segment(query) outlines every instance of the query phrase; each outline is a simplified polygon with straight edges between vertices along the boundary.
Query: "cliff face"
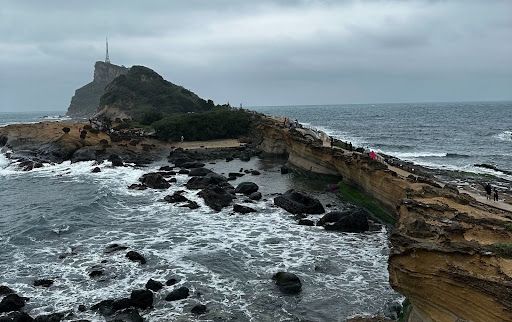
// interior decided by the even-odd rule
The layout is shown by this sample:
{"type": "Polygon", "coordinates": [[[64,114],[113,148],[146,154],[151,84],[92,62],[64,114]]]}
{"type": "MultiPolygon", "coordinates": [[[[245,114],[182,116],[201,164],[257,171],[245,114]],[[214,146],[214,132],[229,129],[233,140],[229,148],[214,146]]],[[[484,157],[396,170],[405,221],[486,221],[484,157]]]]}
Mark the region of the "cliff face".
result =
{"type": "Polygon", "coordinates": [[[260,147],[265,153],[288,154],[288,162],[298,168],[316,173],[341,175],[346,183],[356,186],[377,200],[393,214],[397,222],[391,237],[392,250],[388,268],[392,287],[407,297],[411,303],[411,310],[407,320],[411,322],[429,321],[512,321],[512,214],[480,203],[468,195],[447,186],[443,188],[427,180],[419,180],[398,169],[388,167],[361,154],[339,149],[332,150],[305,130],[287,130],[278,121],[269,120],[259,125],[263,138],[260,147]]]}
{"type": "Polygon", "coordinates": [[[99,61],[95,63],[94,76],[93,81],[75,91],[75,95],[72,97],[70,105],[67,112],[67,115],[73,117],[87,117],[91,116],[97,112],[100,102],[100,98],[105,92],[105,87],[117,77],[127,73],[129,69],[125,67],[99,61]]]}

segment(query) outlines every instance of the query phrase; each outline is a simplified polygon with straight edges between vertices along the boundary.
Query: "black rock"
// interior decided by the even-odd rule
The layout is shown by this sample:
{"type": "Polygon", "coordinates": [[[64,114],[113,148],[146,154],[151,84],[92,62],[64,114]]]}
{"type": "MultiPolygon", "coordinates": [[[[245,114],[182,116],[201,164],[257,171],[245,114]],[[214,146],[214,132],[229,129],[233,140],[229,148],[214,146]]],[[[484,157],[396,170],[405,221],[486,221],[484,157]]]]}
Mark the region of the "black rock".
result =
{"type": "Polygon", "coordinates": [[[129,251],[126,255],[126,256],[129,260],[138,262],[141,264],[146,264],[146,259],[139,253],[135,251],[129,251]]]}
{"type": "Polygon", "coordinates": [[[197,202],[193,201],[188,201],[187,203],[180,206],[181,207],[187,207],[193,210],[193,209],[197,209],[200,208],[200,207],[197,202]]]}
{"type": "Polygon", "coordinates": [[[252,182],[243,182],[239,184],[238,185],[235,190],[235,193],[241,193],[246,195],[250,195],[250,194],[258,191],[259,189],[258,185],[252,182]]]}
{"type": "Polygon", "coordinates": [[[103,275],[104,273],[105,272],[101,269],[94,269],[89,273],[89,277],[91,278],[95,278],[103,275]]]}
{"type": "Polygon", "coordinates": [[[0,313],[6,312],[17,311],[18,311],[25,306],[25,304],[28,299],[24,297],[22,297],[16,294],[7,294],[0,302],[0,313]]]}
{"type": "Polygon", "coordinates": [[[185,186],[189,189],[204,189],[211,185],[215,185],[223,187],[227,187],[232,188],[232,186],[227,182],[227,178],[223,176],[212,172],[202,177],[194,177],[189,180],[185,186]]]}
{"type": "Polygon", "coordinates": [[[144,321],[137,310],[132,308],[121,311],[119,312],[118,312],[111,317],[107,318],[107,320],[105,321],[112,322],[142,322],[144,321]]]}
{"type": "Polygon", "coordinates": [[[31,322],[35,320],[25,312],[12,312],[4,316],[0,317],[0,322],[31,322]]]}
{"type": "Polygon", "coordinates": [[[159,171],[170,171],[174,170],[174,167],[168,166],[163,166],[159,168],[159,171]]]}
{"type": "Polygon", "coordinates": [[[108,161],[111,161],[113,167],[114,166],[124,166],[123,160],[122,160],[120,156],[116,154],[113,154],[109,156],[108,161]]]}
{"type": "Polygon", "coordinates": [[[164,197],[164,200],[169,203],[173,203],[184,202],[190,201],[187,198],[179,193],[176,192],[172,194],[174,195],[168,195],[164,197]]]}
{"type": "Polygon", "coordinates": [[[219,212],[223,208],[231,205],[232,201],[235,197],[231,194],[225,189],[221,187],[217,186],[210,186],[200,191],[198,195],[203,198],[206,205],[215,210],[219,212]]]}
{"type": "Polygon", "coordinates": [[[250,161],[251,157],[249,154],[244,154],[246,153],[242,154],[241,154],[239,158],[242,161],[246,162],[250,161]]]}
{"type": "Polygon", "coordinates": [[[51,313],[53,314],[43,315],[38,316],[33,320],[36,322],[59,322],[63,320],[65,316],[65,314],[63,313],[51,313]]]}
{"type": "Polygon", "coordinates": [[[212,171],[208,169],[204,168],[191,168],[188,174],[190,176],[206,176],[207,174],[212,173],[212,171]]]}
{"type": "Polygon", "coordinates": [[[319,220],[318,225],[323,226],[327,230],[335,230],[347,232],[363,232],[369,230],[368,215],[364,209],[360,208],[348,210],[342,212],[336,211],[330,212],[325,215],[319,220]]]}
{"type": "Polygon", "coordinates": [[[107,316],[105,315],[110,315],[114,312],[113,307],[114,300],[109,299],[107,300],[103,300],[91,306],[91,310],[99,312],[102,315],[107,316]]]}
{"type": "Polygon", "coordinates": [[[261,199],[262,198],[262,194],[259,192],[254,192],[252,193],[248,196],[250,200],[254,200],[256,201],[261,199]]]}
{"type": "Polygon", "coordinates": [[[176,183],[177,181],[177,179],[176,178],[172,178],[167,181],[170,183],[176,183]]]}
{"type": "Polygon", "coordinates": [[[123,310],[131,307],[135,305],[134,304],[132,300],[128,298],[122,298],[120,299],[114,300],[112,303],[112,310],[115,311],[123,310]]]}
{"type": "Polygon", "coordinates": [[[186,287],[181,287],[179,288],[174,290],[168,294],[165,298],[166,301],[174,301],[184,299],[188,297],[189,295],[189,289],[186,287]]]}
{"type": "Polygon", "coordinates": [[[280,291],[286,294],[296,294],[301,292],[302,285],[300,280],[298,276],[292,273],[284,272],[278,272],[272,277],[278,287],[280,291]]]}
{"type": "Polygon", "coordinates": [[[279,196],[274,199],[274,204],[278,206],[293,214],[320,214],[325,212],[324,208],[318,199],[312,197],[304,193],[296,191],[292,189],[279,196]]]}
{"type": "Polygon", "coordinates": [[[260,171],[256,170],[252,170],[251,173],[253,175],[259,175],[262,173],[260,171]]]}
{"type": "Polygon", "coordinates": [[[205,314],[207,312],[207,308],[206,305],[201,304],[197,304],[191,309],[191,313],[198,315],[205,314]]]}
{"type": "Polygon", "coordinates": [[[177,172],[180,174],[188,174],[190,171],[186,169],[181,169],[177,172]]]}
{"type": "Polygon", "coordinates": [[[50,279],[36,279],[38,280],[34,280],[33,284],[34,286],[51,287],[49,286],[53,285],[54,281],[50,279]]]}
{"type": "Polygon", "coordinates": [[[170,286],[175,285],[178,281],[178,280],[174,278],[171,278],[167,280],[165,284],[168,286],[170,286]]]}
{"type": "Polygon", "coordinates": [[[163,284],[160,282],[156,281],[152,279],[149,279],[145,286],[146,288],[147,289],[152,291],[157,292],[163,288],[163,284]]]}
{"type": "Polygon", "coordinates": [[[161,174],[157,173],[147,173],[149,174],[145,174],[138,180],[140,181],[145,185],[150,188],[157,189],[166,189],[170,187],[170,185],[161,174]]]}
{"type": "Polygon", "coordinates": [[[101,172],[101,169],[98,167],[96,167],[92,169],[91,172],[93,173],[97,173],[101,172]]]}
{"type": "Polygon", "coordinates": [[[15,293],[16,292],[7,286],[1,285],[0,286],[0,296],[11,294],[15,293]]]}
{"type": "Polygon", "coordinates": [[[233,207],[233,211],[238,213],[245,214],[253,212],[256,212],[256,210],[252,208],[238,204],[234,204],[233,207]]]}
{"type": "Polygon", "coordinates": [[[149,308],[153,306],[153,293],[149,290],[144,290],[146,289],[142,290],[133,290],[130,297],[131,301],[135,307],[137,307],[141,309],[144,309],[149,308]]]}
{"type": "Polygon", "coordinates": [[[78,311],[80,312],[84,312],[88,309],[87,308],[85,305],[81,304],[78,306],[78,311]]]}
{"type": "Polygon", "coordinates": [[[228,162],[232,161],[235,159],[232,157],[226,157],[225,161],[228,162]]]}
{"type": "Polygon", "coordinates": [[[185,162],[180,165],[180,167],[187,168],[185,169],[201,168],[205,166],[205,164],[201,162],[195,161],[188,161],[190,162],[185,162]]]}
{"type": "Polygon", "coordinates": [[[315,224],[313,220],[309,219],[300,219],[298,222],[299,225],[312,226],[316,225],[315,224]]]}
{"type": "Polygon", "coordinates": [[[129,186],[128,189],[133,190],[146,190],[148,187],[146,185],[142,184],[133,184],[129,186]]]}
{"type": "Polygon", "coordinates": [[[243,177],[245,175],[244,173],[234,172],[229,172],[228,175],[228,177],[235,177],[235,178],[239,177],[243,177]]]}
{"type": "Polygon", "coordinates": [[[121,251],[128,249],[128,247],[124,245],[116,244],[118,243],[114,243],[107,246],[106,247],[104,251],[104,253],[109,254],[114,252],[121,251]]]}
{"type": "Polygon", "coordinates": [[[282,166],[280,170],[281,174],[288,174],[289,172],[289,171],[288,167],[284,166],[282,166]]]}

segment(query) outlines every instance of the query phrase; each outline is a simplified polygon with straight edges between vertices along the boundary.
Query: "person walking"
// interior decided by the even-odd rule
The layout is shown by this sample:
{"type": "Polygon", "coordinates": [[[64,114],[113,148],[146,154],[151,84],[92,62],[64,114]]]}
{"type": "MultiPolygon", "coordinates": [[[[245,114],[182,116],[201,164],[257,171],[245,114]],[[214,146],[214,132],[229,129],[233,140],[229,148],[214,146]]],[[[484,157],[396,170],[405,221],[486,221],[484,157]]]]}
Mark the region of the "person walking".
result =
{"type": "Polygon", "coordinates": [[[498,196],[498,192],[497,188],[494,188],[494,201],[498,202],[498,198],[499,200],[498,196]]]}
{"type": "Polygon", "coordinates": [[[490,183],[487,183],[487,185],[485,187],[486,194],[487,200],[491,200],[492,187],[491,187],[490,183]]]}
{"type": "Polygon", "coordinates": [[[182,134],[181,139],[181,143],[185,142],[184,141],[184,137],[182,134]]]}

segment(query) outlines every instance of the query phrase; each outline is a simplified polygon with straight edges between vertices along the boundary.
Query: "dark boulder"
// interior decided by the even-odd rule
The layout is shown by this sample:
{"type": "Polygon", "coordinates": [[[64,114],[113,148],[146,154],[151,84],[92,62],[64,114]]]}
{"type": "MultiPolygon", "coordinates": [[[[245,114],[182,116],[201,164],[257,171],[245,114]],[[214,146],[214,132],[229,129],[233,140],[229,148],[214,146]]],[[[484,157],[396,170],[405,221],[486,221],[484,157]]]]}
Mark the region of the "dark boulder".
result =
{"type": "Polygon", "coordinates": [[[157,189],[166,189],[170,187],[170,185],[161,174],[157,173],[147,173],[142,176],[142,177],[138,179],[145,185],[150,188],[157,189]]]}
{"type": "Polygon", "coordinates": [[[170,166],[163,166],[159,168],[159,171],[173,171],[174,169],[174,167],[170,166]]]}
{"type": "Polygon", "coordinates": [[[117,311],[123,310],[134,306],[134,305],[133,301],[129,298],[122,298],[120,299],[114,300],[112,303],[112,309],[114,312],[117,311]]]}
{"type": "Polygon", "coordinates": [[[163,284],[160,282],[156,281],[152,279],[149,279],[145,286],[145,288],[152,291],[157,292],[163,288],[163,284]]]}
{"type": "Polygon", "coordinates": [[[262,173],[260,171],[256,170],[252,170],[251,173],[253,175],[259,175],[262,173]]]}
{"type": "Polygon", "coordinates": [[[63,126],[62,131],[67,134],[68,133],[69,133],[71,129],[68,127],[64,127],[63,126]]]}
{"type": "Polygon", "coordinates": [[[49,287],[52,285],[53,285],[54,281],[50,279],[36,279],[38,280],[34,280],[33,284],[34,286],[49,287]]]}
{"type": "Polygon", "coordinates": [[[197,161],[188,161],[190,162],[185,162],[181,164],[180,163],[180,167],[182,167],[188,169],[197,168],[201,168],[205,166],[205,164],[201,162],[197,161]]]}
{"type": "Polygon", "coordinates": [[[239,159],[242,161],[246,162],[250,161],[251,157],[249,154],[244,153],[240,155],[239,159]]]}
{"type": "Polygon", "coordinates": [[[18,311],[25,306],[25,304],[28,299],[24,297],[22,297],[16,294],[7,294],[0,302],[0,313],[6,312],[17,311],[18,311]]]}
{"type": "Polygon", "coordinates": [[[190,176],[206,176],[207,174],[212,173],[212,171],[208,169],[204,168],[191,168],[188,174],[190,176]]]}
{"type": "Polygon", "coordinates": [[[314,226],[315,224],[313,220],[309,219],[299,219],[298,223],[299,225],[310,226],[314,226]]]}
{"type": "Polygon", "coordinates": [[[238,204],[234,204],[233,207],[233,211],[238,213],[245,214],[253,212],[256,212],[256,210],[252,208],[238,204]]]}
{"type": "Polygon", "coordinates": [[[127,258],[132,261],[138,262],[141,264],[146,264],[146,259],[139,253],[135,251],[129,251],[126,255],[127,258]]]}
{"type": "Polygon", "coordinates": [[[228,188],[232,188],[232,186],[227,182],[227,178],[214,172],[210,172],[206,176],[202,177],[194,177],[189,180],[185,186],[189,189],[204,189],[212,185],[215,185],[228,188]]]}
{"type": "Polygon", "coordinates": [[[197,209],[200,208],[200,207],[197,202],[193,201],[190,201],[190,200],[185,204],[184,204],[179,207],[186,207],[193,210],[193,209],[197,209]]]}
{"type": "Polygon", "coordinates": [[[65,316],[65,314],[63,313],[54,313],[50,314],[37,316],[34,320],[36,322],[59,322],[63,320],[65,316]]]}
{"type": "Polygon", "coordinates": [[[336,211],[330,212],[325,215],[319,220],[318,225],[323,227],[327,230],[334,230],[346,232],[363,232],[369,230],[368,215],[364,209],[360,208],[356,208],[340,212],[336,211]]]}
{"type": "Polygon", "coordinates": [[[119,166],[124,166],[124,163],[122,159],[119,155],[115,154],[113,154],[109,156],[108,161],[110,161],[114,167],[119,166]]]}
{"type": "Polygon", "coordinates": [[[96,160],[99,153],[101,153],[101,150],[99,150],[95,147],[91,146],[87,146],[79,149],[75,151],[71,157],[71,162],[73,163],[83,161],[87,161],[96,160]]]}
{"type": "Polygon", "coordinates": [[[207,309],[206,305],[201,304],[197,304],[191,309],[191,313],[197,315],[205,314],[207,311],[207,309]]]}
{"type": "Polygon", "coordinates": [[[250,195],[250,194],[258,191],[259,190],[259,186],[256,184],[252,182],[243,182],[239,184],[238,185],[235,190],[235,193],[241,193],[246,195],[250,195]]]}
{"type": "Polygon", "coordinates": [[[219,212],[223,208],[231,205],[232,201],[235,197],[226,190],[226,189],[219,186],[210,186],[200,191],[198,195],[203,198],[206,205],[215,210],[219,212]]]}
{"type": "Polygon", "coordinates": [[[133,305],[134,306],[141,309],[151,308],[153,305],[153,293],[149,290],[143,289],[145,290],[134,290],[131,292],[130,299],[133,305]]]}
{"type": "Polygon", "coordinates": [[[234,160],[234,158],[230,156],[226,157],[225,161],[228,162],[230,162],[234,160]]]}
{"type": "Polygon", "coordinates": [[[280,290],[282,292],[286,294],[296,294],[301,292],[302,285],[300,280],[298,276],[292,273],[284,272],[277,272],[272,278],[280,290]]]}
{"type": "Polygon", "coordinates": [[[262,196],[263,195],[259,192],[254,192],[252,193],[248,196],[250,200],[254,200],[256,201],[261,200],[262,196]]]}
{"type": "Polygon", "coordinates": [[[179,281],[175,278],[171,278],[167,280],[165,284],[168,286],[176,285],[175,284],[179,281]]]}
{"type": "Polygon", "coordinates": [[[177,192],[175,192],[171,195],[168,195],[164,197],[164,200],[169,203],[173,203],[186,202],[190,200],[186,198],[186,197],[177,192]]]}
{"type": "Polygon", "coordinates": [[[107,246],[106,247],[104,251],[104,253],[108,254],[111,253],[119,251],[122,251],[128,249],[128,247],[124,245],[116,244],[118,243],[114,243],[107,246]]]}
{"type": "Polygon", "coordinates": [[[128,189],[133,190],[146,190],[148,187],[146,185],[142,184],[133,184],[129,186],[128,189]]]}
{"type": "Polygon", "coordinates": [[[296,191],[292,189],[288,191],[281,195],[274,198],[274,203],[278,206],[293,214],[320,214],[325,212],[324,208],[318,199],[312,197],[304,193],[296,191]]]}
{"type": "Polygon", "coordinates": [[[280,169],[281,174],[288,174],[289,172],[289,171],[288,167],[284,166],[283,165],[280,169]]]}
{"type": "Polygon", "coordinates": [[[166,301],[175,301],[184,299],[188,297],[189,295],[189,289],[186,287],[181,287],[179,288],[174,290],[168,294],[165,298],[166,301]]]}
{"type": "Polygon", "coordinates": [[[81,304],[78,306],[78,311],[80,312],[84,312],[88,309],[87,308],[85,305],[81,304]]]}
{"type": "Polygon", "coordinates": [[[101,169],[99,167],[95,167],[90,171],[93,173],[97,173],[101,172],[101,169]]]}
{"type": "Polygon", "coordinates": [[[24,312],[12,312],[8,314],[0,317],[0,322],[30,322],[34,321],[34,319],[26,313],[24,312]]]}
{"type": "Polygon", "coordinates": [[[245,175],[244,173],[236,172],[229,172],[228,175],[228,177],[235,177],[235,178],[239,177],[243,177],[245,175]]]}
{"type": "Polygon", "coordinates": [[[11,294],[15,293],[15,291],[10,288],[9,287],[4,285],[0,285],[0,296],[11,294]]]}
{"type": "Polygon", "coordinates": [[[119,312],[118,312],[112,316],[106,319],[107,322],[143,322],[144,320],[136,309],[132,308],[121,311],[119,312]]]}
{"type": "Polygon", "coordinates": [[[90,278],[94,278],[102,276],[104,274],[104,270],[100,268],[95,268],[91,270],[88,275],[89,275],[90,278]]]}
{"type": "Polygon", "coordinates": [[[178,174],[188,174],[190,171],[191,170],[185,169],[180,169],[178,172],[178,174]]]}

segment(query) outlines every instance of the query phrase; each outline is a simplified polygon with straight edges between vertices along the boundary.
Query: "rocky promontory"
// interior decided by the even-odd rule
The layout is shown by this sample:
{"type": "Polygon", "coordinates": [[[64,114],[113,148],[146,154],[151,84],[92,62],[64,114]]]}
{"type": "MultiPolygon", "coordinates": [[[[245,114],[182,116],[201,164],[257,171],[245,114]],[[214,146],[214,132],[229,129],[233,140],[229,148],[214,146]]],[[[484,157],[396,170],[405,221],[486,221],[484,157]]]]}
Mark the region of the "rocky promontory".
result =
{"type": "Polygon", "coordinates": [[[97,61],[94,67],[94,76],[93,81],[76,90],[66,114],[71,117],[90,117],[96,113],[100,102],[100,98],[105,92],[105,87],[117,77],[126,74],[129,69],[123,66],[119,66],[114,64],[97,61]]]}

